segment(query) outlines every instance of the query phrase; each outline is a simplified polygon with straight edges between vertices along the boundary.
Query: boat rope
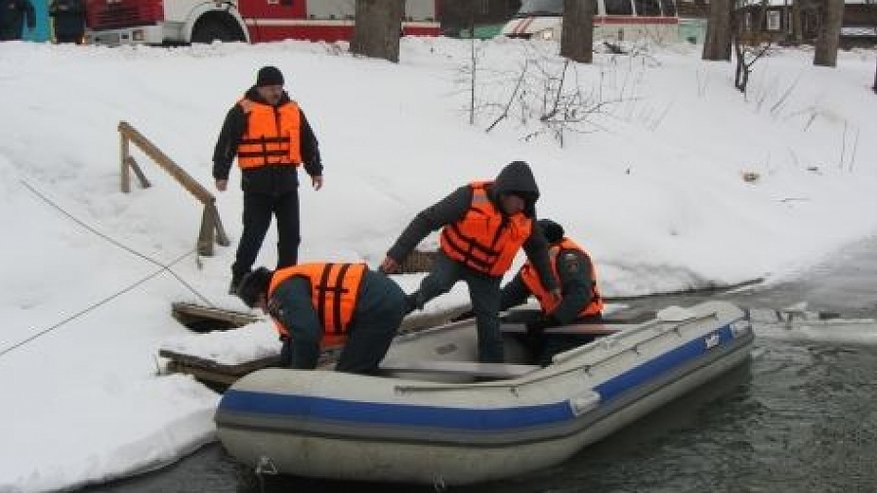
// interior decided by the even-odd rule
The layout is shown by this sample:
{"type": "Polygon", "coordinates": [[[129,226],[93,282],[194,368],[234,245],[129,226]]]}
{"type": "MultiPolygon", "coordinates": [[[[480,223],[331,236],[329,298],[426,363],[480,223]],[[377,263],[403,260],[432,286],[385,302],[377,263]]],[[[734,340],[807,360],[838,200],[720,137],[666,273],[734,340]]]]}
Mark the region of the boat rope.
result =
{"type": "Polygon", "coordinates": [[[433,479],[433,489],[435,493],[444,493],[447,491],[448,487],[442,475],[436,475],[433,479]]]}
{"type": "Polygon", "coordinates": [[[278,475],[278,470],[272,460],[268,457],[263,455],[259,457],[257,464],[254,471],[260,486],[260,493],[265,493],[265,475],[278,475]]]}
{"type": "MultiPolygon", "coordinates": [[[[45,195],[34,188],[31,184],[20,178],[20,183],[32,193],[62,214],[85,229],[115,246],[133,255],[162,268],[161,272],[167,271],[192,293],[202,301],[212,307],[216,306],[188,283],[173,271],[169,267],[182,259],[179,259],[168,265],[165,265],[105,234],[76,217],[64,209],[45,195]]],[[[187,256],[193,251],[189,251],[183,256],[187,256]]]]}
{"type": "Polygon", "coordinates": [[[130,291],[136,287],[157,276],[168,269],[171,266],[191,254],[194,250],[187,252],[179,257],[167,267],[163,267],[114,294],[101,300],[53,325],[40,331],[33,335],[11,346],[0,351],[0,358],[14,350],[29,343],[34,340],[59,328],[64,325],[130,291]]]}

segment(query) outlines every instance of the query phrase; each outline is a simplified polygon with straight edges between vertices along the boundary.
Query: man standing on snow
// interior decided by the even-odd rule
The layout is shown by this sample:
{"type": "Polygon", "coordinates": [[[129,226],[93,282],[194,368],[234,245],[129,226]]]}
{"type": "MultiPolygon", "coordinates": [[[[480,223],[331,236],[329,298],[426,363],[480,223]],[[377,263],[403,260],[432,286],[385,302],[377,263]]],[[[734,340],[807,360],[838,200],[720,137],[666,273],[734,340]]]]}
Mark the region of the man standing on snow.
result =
{"type": "Polygon", "coordinates": [[[478,331],[478,352],[480,362],[504,362],[504,350],[499,326],[500,284],[503,274],[509,270],[517,253],[522,246],[539,273],[544,286],[557,298],[561,295],[549,268],[547,244],[535,222],[535,204],[540,194],[530,167],[525,162],[515,161],[506,166],[493,181],[473,182],[459,188],[437,203],[419,213],[411,222],[388,252],[380,268],[385,272],[394,272],[416,245],[432,231],[442,228],[441,245],[431,272],[422,281],[418,291],[406,297],[406,312],[422,308],[426,302],[448,291],[459,280],[465,280],[468,286],[478,331]]]}
{"type": "Polygon", "coordinates": [[[229,293],[234,294],[242,278],[251,270],[271,222],[272,214],[276,218],[278,234],[278,268],[296,265],[300,238],[298,179],[297,168],[302,165],[310,176],[314,190],[320,190],[323,184],[322,167],[317,140],[304,114],[283,89],[284,79],[280,70],[272,66],[265,66],[258,71],[256,83],[227,113],[213,156],[213,171],[216,187],[220,192],[225,191],[232,161],[236,158],[242,174],[241,185],[244,193],[243,230],[232,269],[232,277],[229,293]]]}
{"type": "Polygon", "coordinates": [[[0,0],[0,41],[21,40],[25,17],[27,20],[27,26],[29,30],[35,29],[36,23],[35,9],[29,0],[0,0]]]}
{"type": "Polygon", "coordinates": [[[564,235],[563,226],[549,219],[539,219],[538,224],[549,245],[549,259],[552,276],[561,287],[562,299],[555,299],[542,283],[532,263],[528,261],[512,280],[501,289],[500,311],[523,304],[532,293],[540,304],[542,314],[539,319],[528,323],[528,342],[541,365],[548,366],[554,354],[591,341],[594,336],[569,334],[544,335],[543,328],[574,323],[594,323],[602,320],[603,301],[597,285],[596,271],[590,256],[582,247],[564,235]]]}
{"type": "Polygon", "coordinates": [[[236,294],[250,307],[258,307],[271,316],[283,342],[281,353],[281,366],[297,369],[312,369],[317,366],[321,348],[344,345],[335,370],[356,373],[373,373],[385,355],[404,315],[404,294],[397,284],[381,273],[369,270],[365,264],[335,263],[308,263],[280,269],[274,272],[262,267],[244,277],[236,294]]]}

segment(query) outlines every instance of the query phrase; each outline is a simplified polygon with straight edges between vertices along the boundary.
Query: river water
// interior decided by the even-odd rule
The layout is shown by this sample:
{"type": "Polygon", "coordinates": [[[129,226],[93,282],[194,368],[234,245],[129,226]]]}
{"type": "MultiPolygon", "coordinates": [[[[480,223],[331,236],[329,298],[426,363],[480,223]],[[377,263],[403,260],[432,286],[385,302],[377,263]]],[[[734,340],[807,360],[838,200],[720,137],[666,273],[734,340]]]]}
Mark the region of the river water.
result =
{"type": "MultiPolygon", "coordinates": [[[[872,323],[848,324],[843,320],[817,326],[826,334],[817,341],[785,337],[782,328],[755,325],[756,347],[749,363],[650,414],[634,424],[585,449],[559,466],[510,480],[450,489],[458,493],[711,492],[877,492],[877,345],[832,339],[831,330],[877,334],[877,325],[872,323]]],[[[877,318],[877,239],[851,246],[801,279],[764,289],[752,288],[714,296],[753,308],[782,308],[806,301],[808,310],[831,311],[848,318],[877,318]]],[[[259,477],[227,456],[219,445],[212,444],[173,466],[147,475],[87,489],[92,492],[235,492],[242,493],[303,491],[338,492],[430,492],[434,487],[340,482],[287,477],[259,477]]],[[[644,299],[640,304],[658,307],[671,303],[687,306],[702,300],[703,294],[644,299]]]]}

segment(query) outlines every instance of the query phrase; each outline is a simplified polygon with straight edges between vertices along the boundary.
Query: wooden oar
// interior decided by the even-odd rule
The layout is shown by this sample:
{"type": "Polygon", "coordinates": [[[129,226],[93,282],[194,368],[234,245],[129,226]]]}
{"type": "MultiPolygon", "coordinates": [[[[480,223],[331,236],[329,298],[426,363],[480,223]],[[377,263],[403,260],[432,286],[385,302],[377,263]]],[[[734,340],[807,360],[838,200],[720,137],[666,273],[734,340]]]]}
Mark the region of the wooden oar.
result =
{"type": "MultiPolygon", "coordinates": [[[[615,333],[628,328],[637,326],[639,324],[614,324],[610,325],[603,323],[580,323],[554,327],[550,327],[543,329],[543,333],[547,335],[558,334],[598,335],[607,335],[615,333]]],[[[502,333],[527,333],[526,324],[508,323],[502,323],[500,327],[502,333]]]]}

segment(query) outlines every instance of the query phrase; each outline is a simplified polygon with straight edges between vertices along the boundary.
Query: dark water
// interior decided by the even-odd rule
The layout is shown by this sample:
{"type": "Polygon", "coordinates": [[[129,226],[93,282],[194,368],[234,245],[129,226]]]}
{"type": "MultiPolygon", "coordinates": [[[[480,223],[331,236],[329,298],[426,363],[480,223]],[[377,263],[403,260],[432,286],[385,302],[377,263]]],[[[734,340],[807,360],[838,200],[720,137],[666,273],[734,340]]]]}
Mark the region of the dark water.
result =
{"type": "MultiPolygon", "coordinates": [[[[574,456],[556,467],[510,480],[450,489],[459,492],[497,493],[660,492],[876,492],[877,484],[877,347],[846,345],[798,343],[758,337],[751,361],[730,373],[677,400],[574,456]]],[[[430,492],[432,487],[326,481],[287,477],[267,477],[263,480],[228,457],[218,445],[209,445],[176,465],[148,475],[87,489],[94,492],[286,492],[290,491],[351,492],[430,492]]],[[[807,300],[808,309],[834,311],[848,317],[877,317],[877,239],[847,248],[830,263],[819,267],[801,279],[767,289],[753,289],[716,296],[745,306],[778,308],[807,300]]],[[[644,304],[664,305],[669,302],[686,305],[698,302],[702,294],[642,300],[644,304]]],[[[872,324],[861,330],[877,330],[872,324]]]]}

